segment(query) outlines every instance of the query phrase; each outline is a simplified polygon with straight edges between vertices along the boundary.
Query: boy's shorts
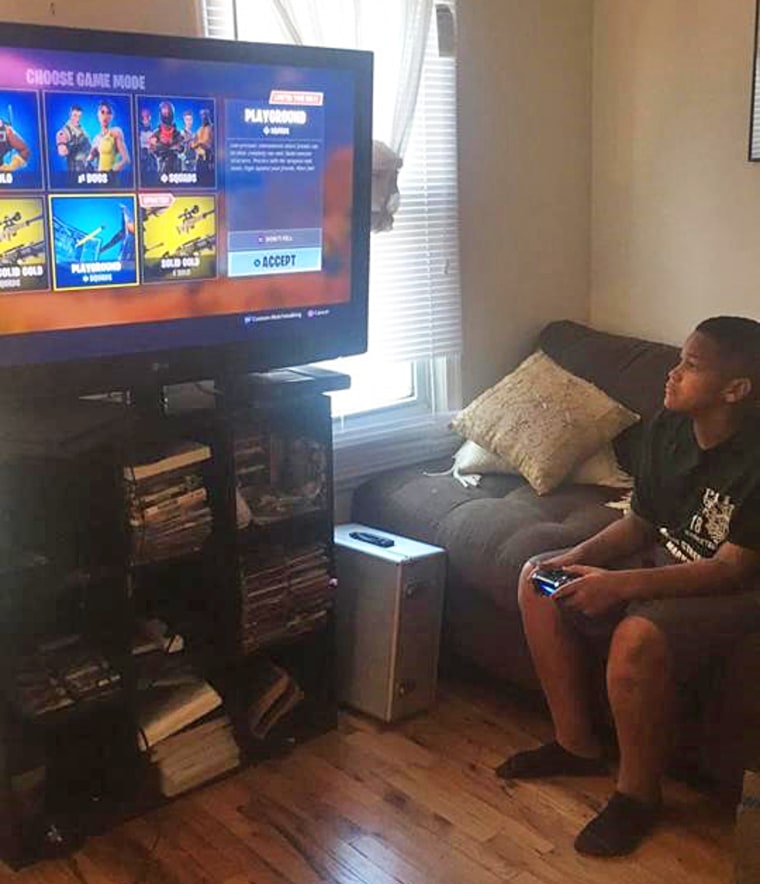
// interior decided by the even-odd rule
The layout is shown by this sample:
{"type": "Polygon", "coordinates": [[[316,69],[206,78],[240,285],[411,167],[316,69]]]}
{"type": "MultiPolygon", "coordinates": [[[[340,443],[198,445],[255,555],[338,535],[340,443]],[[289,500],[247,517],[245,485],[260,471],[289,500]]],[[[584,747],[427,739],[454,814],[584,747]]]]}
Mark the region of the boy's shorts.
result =
{"type": "MultiPolygon", "coordinates": [[[[636,616],[648,619],[665,635],[670,653],[674,675],[679,682],[688,678],[695,670],[751,633],[760,632],[760,583],[755,581],[752,589],[744,592],[724,592],[711,595],[688,596],[632,601],[609,613],[596,617],[591,617],[565,607],[562,614],[573,628],[590,640],[602,653],[606,653],[615,628],[624,618],[636,616]]],[[[654,567],[677,564],[676,560],[662,547],[656,546],[637,555],[612,563],[608,567],[613,570],[654,567]]],[[[532,558],[530,562],[537,563],[568,551],[564,549],[545,553],[532,558]]]]}

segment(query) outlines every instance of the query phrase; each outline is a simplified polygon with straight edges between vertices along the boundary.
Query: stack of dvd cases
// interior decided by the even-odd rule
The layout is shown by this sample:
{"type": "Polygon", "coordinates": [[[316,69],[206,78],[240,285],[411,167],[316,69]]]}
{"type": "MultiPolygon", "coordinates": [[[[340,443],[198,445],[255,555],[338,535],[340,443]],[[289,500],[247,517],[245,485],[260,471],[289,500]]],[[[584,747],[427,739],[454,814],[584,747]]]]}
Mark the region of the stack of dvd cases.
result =
{"type": "Polygon", "coordinates": [[[98,650],[90,646],[78,635],[68,635],[37,646],[33,652],[20,658],[15,673],[15,695],[18,707],[26,718],[34,718],[63,710],[85,701],[102,699],[110,696],[121,688],[121,676],[98,650]]]}
{"type": "Polygon", "coordinates": [[[332,604],[335,587],[330,575],[329,558],[324,543],[315,543],[290,550],[277,550],[267,555],[253,554],[244,557],[241,564],[241,644],[244,653],[250,653],[286,638],[312,631],[322,625],[332,604]]]}
{"type": "Polygon", "coordinates": [[[159,460],[126,467],[124,471],[128,501],[132,559],[135,564],[157,562],[194,552],[200,549],[208,538],[212,527],[212,518],[203,472],[203,465],[211,456],[208,446],[192,442],[183,444],[159,460]]]}

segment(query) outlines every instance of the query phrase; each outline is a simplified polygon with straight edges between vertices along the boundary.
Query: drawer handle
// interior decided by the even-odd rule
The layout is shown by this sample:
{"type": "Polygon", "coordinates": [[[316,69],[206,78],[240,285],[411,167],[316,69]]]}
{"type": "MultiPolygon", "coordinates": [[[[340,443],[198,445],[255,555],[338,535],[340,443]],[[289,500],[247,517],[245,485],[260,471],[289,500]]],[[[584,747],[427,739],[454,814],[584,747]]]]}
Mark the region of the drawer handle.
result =
{"type": "Polygon", "coordinates": [[[428,585],[426,581],[420,581],[412,581],[405,585],[403,593],[405,599],[410,599],[422,593],[428,585]]]}
{"type": "Polygon", "coordinates": [[[398,683],[397,690],[399,697],[404,697],[414,692],[418,686],[415,680],[406,680],[398,683]]]}

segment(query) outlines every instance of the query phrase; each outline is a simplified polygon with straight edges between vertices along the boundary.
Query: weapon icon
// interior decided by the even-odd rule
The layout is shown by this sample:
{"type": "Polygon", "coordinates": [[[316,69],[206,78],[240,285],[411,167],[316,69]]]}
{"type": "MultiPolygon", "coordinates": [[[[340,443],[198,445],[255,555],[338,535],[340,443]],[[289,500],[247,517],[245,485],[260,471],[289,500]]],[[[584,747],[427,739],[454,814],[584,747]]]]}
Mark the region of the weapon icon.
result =
{"type": "Polygon", "coordinates": [[[24,221],[20,210],[14,213],[5,215],[0,221],[0,242],[5,242],[10,240],[16,236],[19,231],[43,219],[43,215],[39,215],[24,221]]]}
{"type": "Polygon", "coordinates": [[[216,238],[214,234],[209,236],[197,237],[179,246],[172,252],[165,252],[162,258],[177,257],[191,257],[199,255],[203,250],[214,250],[216,245],[216,238]]]}
{"type": "Polygon", "coordinates": [[[0,253],[0,262],[5,265],[15,265],[35,258],[45,253],[45,245],[43,240],[39,242],[20,245],[0,253]]]}
{"type": "Polygon", "coordinates": [[[144,214],[143,216],[145,222],[151,218],[160,216],[164,212],[170,207],[168,206],[150,206],[142,210],[144,214]]]}
{"type": "Polygon", "coordinates": [[[180,213],[180,223],[177,227],[177,231],[181,234],[191,232],[198,223],[214,214],[215,210],[214,207],[207,211],[201,213],[198,203],[180,213]]]}

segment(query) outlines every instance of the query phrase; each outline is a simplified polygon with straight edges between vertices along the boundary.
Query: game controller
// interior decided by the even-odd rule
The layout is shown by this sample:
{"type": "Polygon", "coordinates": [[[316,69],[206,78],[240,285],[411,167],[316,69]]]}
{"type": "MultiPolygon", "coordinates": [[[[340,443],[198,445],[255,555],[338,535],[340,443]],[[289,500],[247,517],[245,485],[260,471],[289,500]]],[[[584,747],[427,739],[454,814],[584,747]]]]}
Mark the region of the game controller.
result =
{"type": "Polygon", "coordinates": [[[532,581],[536,591],[544,595],[551,596],[555,594],[561,587],[577,578],[578,575],[569,572],[561,568],[539,568],[532,574],[532,581]]]}

